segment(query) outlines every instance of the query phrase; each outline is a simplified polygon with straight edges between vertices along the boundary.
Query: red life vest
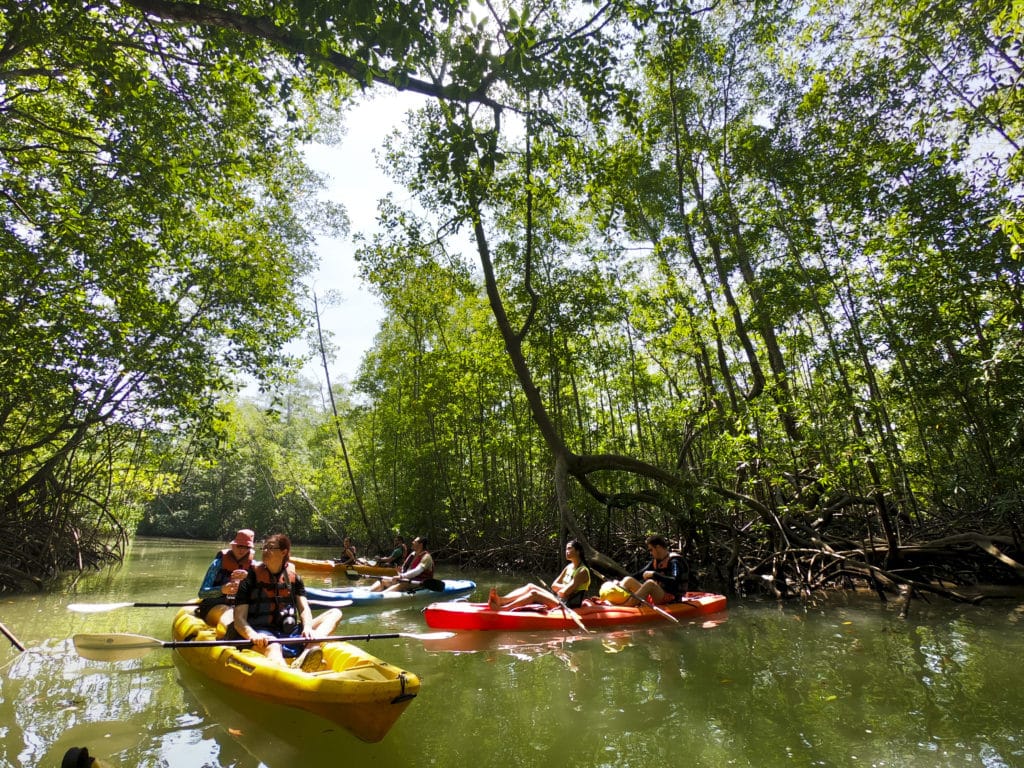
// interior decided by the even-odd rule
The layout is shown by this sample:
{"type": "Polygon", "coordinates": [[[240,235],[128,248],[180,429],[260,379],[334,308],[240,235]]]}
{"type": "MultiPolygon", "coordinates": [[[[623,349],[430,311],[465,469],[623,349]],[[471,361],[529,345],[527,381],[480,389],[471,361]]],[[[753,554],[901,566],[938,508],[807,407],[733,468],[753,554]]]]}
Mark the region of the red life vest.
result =
{"type": "MultiPolygon", "coordinates": [[[[425,550],[418,555],[410,555],[412,561],[407,569],[403,566],[402,572],[413,570],[418,566],[424,555],[428,554],[425,550]]],[[[416,576],[416,581],[432,579],[434,574],[433,567],[416,576]]],[[[409,558],[407,558],[408,563],[409,558]]]]}

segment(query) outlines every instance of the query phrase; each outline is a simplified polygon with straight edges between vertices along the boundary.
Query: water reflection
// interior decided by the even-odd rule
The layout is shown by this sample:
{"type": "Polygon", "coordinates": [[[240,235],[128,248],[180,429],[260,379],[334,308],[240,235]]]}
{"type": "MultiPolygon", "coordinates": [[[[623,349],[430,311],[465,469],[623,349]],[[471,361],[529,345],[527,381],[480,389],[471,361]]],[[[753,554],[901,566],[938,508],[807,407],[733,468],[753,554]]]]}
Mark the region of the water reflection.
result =
{"type": "MultiPolygon", "coordinates": [[[[430,764],[442,766],[647,766],[656,762],[700,767],[885,766],[943,768],[1024,766],[1023,601],[975,608],[938,603],[917,605],[908,622],[875,600],[839,595],[833,602],[806,606],[734,601],[727,615],[679,627],[665,623],[599,633],[460,633],[447,641],[424,643],[405,639],[373,642],[371,652],[422,677],[422,692],[381,744],[367,745],[315,716],[235,696],[174,661],[174,654],[160,649],[136,661],[105,664],[78,659],[67,638],[77,632],[132,632],[166,639],[174,609],[128,609],[84,616],[63,610],[71,602],[163,601],[191,597],[217,544],[146,543],[133,549],[125,568],[84,576],[59,595],[4,598],[2,620],[30,650],[20,656],[11,647],[0,648],[0,766],[53,766],[70,746],[85,746],[115,766],[189,768],[196,766],[247,768],[366,762],[377,768],[430,764]]],[[[347,610],[343,628],[355,632],[425,632],[418,607],[386,610],[347,610]]],[[[509,587],[491,574],[465,574],[481,583],[509,587]]]]}

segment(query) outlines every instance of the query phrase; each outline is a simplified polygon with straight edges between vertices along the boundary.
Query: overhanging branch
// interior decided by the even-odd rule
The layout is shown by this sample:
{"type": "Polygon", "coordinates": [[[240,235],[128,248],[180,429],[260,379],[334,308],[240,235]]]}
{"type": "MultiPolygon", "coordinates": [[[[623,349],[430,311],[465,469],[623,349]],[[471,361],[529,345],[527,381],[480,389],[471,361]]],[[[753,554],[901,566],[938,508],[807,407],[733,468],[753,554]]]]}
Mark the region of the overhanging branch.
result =
{"type": "Polygon", "coordinates": [[[336,50],[323,51],[312,48],[307,37],[280,26],[267,16],[253,16],[221,8],[216,8],[200,3],[188,3],[163,0],[125,0],[126,4],[158,20],[181,25],[196,25],[228,30],[267,42],[284,51],[302,56],[311,62],[346,75],[365,87],[370,84],[381,81],[400,91],[409,91],[441,100],[480,103],[499,110],[503,106],[486,96],[486,85],[482,84],[474,90],[464,86],[436,84],[413,76],[407,71],[397,68],[374,68],[367,63],[336,50]]]}

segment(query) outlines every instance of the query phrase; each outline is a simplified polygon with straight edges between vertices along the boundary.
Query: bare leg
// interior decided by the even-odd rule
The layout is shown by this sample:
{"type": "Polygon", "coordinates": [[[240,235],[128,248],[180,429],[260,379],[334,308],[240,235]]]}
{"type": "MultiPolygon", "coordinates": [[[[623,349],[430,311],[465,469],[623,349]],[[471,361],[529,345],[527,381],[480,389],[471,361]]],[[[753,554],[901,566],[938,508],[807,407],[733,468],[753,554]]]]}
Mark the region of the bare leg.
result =
{"type": "Polygon", "coordinates": [[[549,608],[559,605],[558,598],[552,593],[540,587],[531,584],[514,592],[506,596],[502,606],[505,609],[514,609],[523,606],[538,603],[542,604],[549,608]]]}
{"type": "Polygon", "coordinates": [[[323,612],[314,618],[312,625],[313,634],[317,637],[325,637],[332,634],[342,618],[342,614],[341,610],[334,608],[323,612]]]}
{"type": "Polygon", "coordinates": [[[377,592],[380,591],[384,591],[400,573],[399,568],[394,568],[395,572],[394,576],[384,576],[379,578],[369,589],[369,591],[377,592]]]}
{"type": "Polygon", "coordinates": [[[233,621],[233,611],[230,605],[223,604],[213,606],[208,612],[206,618],[207,623],[216,628],[218,637],[223,637],[226,632],[228,627],[232,625],[233,621]]]}
{"type": "Polygon", "coordinates": [[[645,602],[649,595],[655,604],[659,604],[663,601],[666,594],[659,584],[652,580],[648,580],[640,584],[634,577],[625,577],[620,582],[624,588],[633,593],[628,603],[634,605],[639,604],[637,598],[641,602],[645,602]]]}
{"type": "Polygon", "coordinates": [[[523,597],[534,594],[542,588],[530,583],[521,587],[515,589],[503,596],[498,595],[495,589],[492,588],[488,601],[491,608],[496,610],[507,606],[523,597]]]}

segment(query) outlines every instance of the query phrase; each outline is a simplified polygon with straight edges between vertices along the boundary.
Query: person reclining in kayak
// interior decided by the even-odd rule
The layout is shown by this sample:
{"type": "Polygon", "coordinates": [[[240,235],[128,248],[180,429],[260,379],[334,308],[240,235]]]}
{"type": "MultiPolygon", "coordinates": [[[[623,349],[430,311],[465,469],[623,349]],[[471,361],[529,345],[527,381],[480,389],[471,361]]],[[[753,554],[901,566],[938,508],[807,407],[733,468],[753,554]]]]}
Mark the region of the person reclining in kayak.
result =
{"type": "Polygon", "coordinates": [[[253,565],[239,586],[235,600],[233,631],[232,636],[252,640],[254,649],[284,666],[286,656],[299,656],[296,665],[307,671],[317,671],[322,659],[322,651],[314,644],[300,644],[295,646],[268,642],[268,638],[298,636],[305,638],[325,637],[332,633],[342,617],[341,611],[335,608],[329,609],[314,618],[306,596],[304,583],[289,560],[291,544],[286,534],[274,534],[266,539],[262,547],[263,561],[253,565]]]}
{"type": "Polygon", "coordinates": [[[518,588],[503,596],[499,595],[493,587],[489,593],[488,605],[493,610],[509,610],[532,604],[540,604],[550,608],[560,606],[563,600],[568,608],[580,607],[590,585],[591,577],[589,566],[586,560],[583,546],[578,540],[571,540],[566,544],[565,557],[569,562],[554,581],[550,591],[531,583],[518,588]]]}
{"type": "Polygon", "coordinates": [[[383,577],[371,587],[369,591],[386,591],[390,592],[407,591],[418,587],[423,582],[434,579],[434,561],[428,550],[427,538],[415,537],[412,542],[413,551],[395,577],[383,577]]]}
{"type": "Polygon", "coordinates": [[[240,529],[226,549],[218,551],[210,565],[198,592],[201,601],[196,609],[196,615],[214,627],[220,622],[227,626],[232,623],[231,606],[239,583],[245,578],[252,563],[252,551],[254,543],[254,532],[249,529],[240,529]]]}
{"type": "Polygon", "coordinates": [[[652,560],[634,576],[626,576],[618,582],[626,590],[633,593],[627,603],[638,604],[636,598],[656,604],[671,603],[683,599],[688,589],[689,569],[683,556],[679,552],[670,551],[668,541],[662,535],[650,535],[645,541],[652,560]]]}
{"type": "Polygon", "coordinates": [[[338,565],[353,565],[360,562],[357,554],[357,550],[350,537],[346,536],[343,539],[342,557],[334,559],[334,563],[338,565]]]}

